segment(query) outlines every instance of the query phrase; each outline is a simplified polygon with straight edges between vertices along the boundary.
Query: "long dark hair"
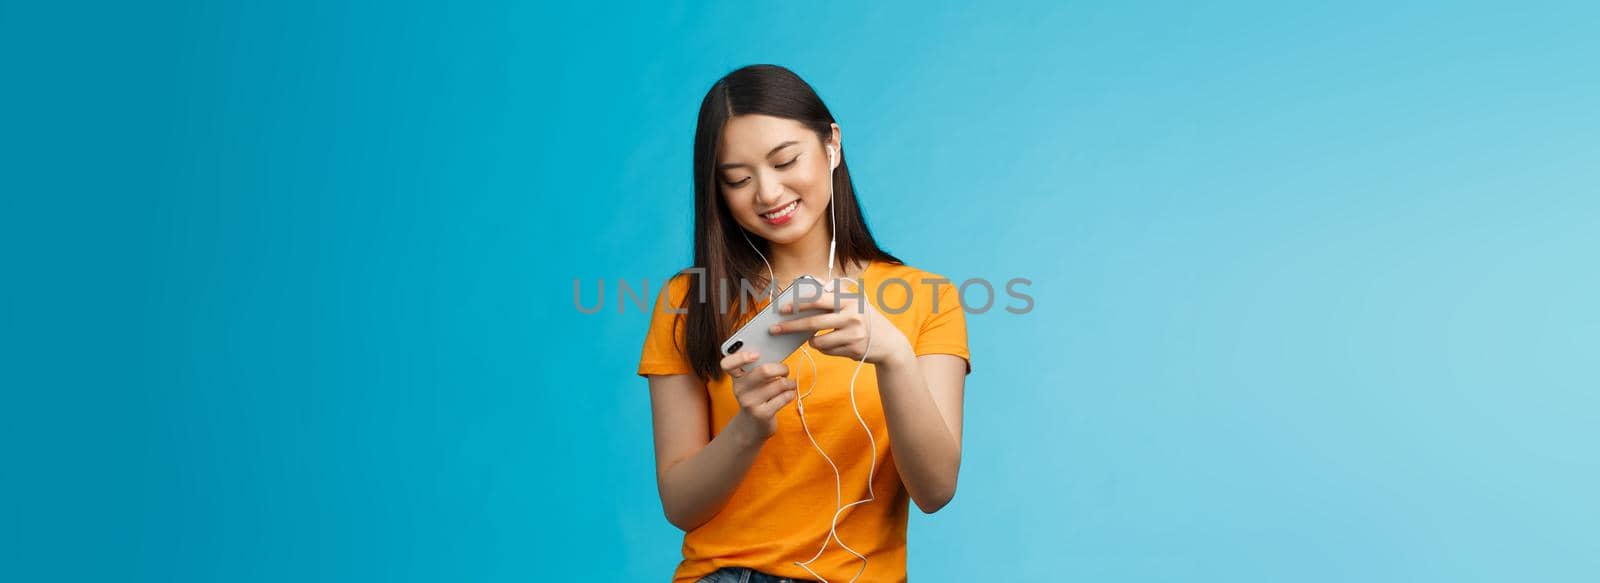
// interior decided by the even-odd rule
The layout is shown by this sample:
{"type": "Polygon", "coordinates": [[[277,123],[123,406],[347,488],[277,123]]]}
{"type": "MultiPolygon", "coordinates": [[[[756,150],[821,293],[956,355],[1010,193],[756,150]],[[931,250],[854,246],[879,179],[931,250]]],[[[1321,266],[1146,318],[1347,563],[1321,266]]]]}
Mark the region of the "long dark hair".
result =
{"type": "MultiPolygon", "coordinates": [[[[744,233],[723,200],[717,183],[716,168],[720,138],[727,119],[738,115],[758,114],[794,120],[812,129],[825,144],[831,136],[834,117],[810,85],[788,69],[773,65],[750,65],[729,73],[712,86],[701,103],[694,143],[694,268],[703,269],[704,277],[690,276],[685,319],[685,351],[697,375],[706,380],[721,378],[719,343],[734,330],[735,316],[718,307],[739,303],[721,301],[731,295],[742,295],[741,281],[766,281],[766,268],[752,244],[767,252],[768,243],[764,238],[744,233]]],[[[897,264],[902,262],[879,247],[868,229],[856,197],[846,159],[840,151],[841,162],[833,174],[838,265],[846,265],[873,260],[897,264]]]]}

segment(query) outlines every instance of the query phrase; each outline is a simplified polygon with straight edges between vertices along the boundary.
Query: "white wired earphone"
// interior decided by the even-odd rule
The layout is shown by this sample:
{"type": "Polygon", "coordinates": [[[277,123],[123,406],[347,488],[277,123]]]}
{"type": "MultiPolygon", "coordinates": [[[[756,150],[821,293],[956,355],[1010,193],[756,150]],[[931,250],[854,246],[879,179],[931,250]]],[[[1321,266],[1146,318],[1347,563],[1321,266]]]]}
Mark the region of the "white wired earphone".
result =
{"type": "MultiPolygon", "coordinates": [[[[839,537],[836,529],[840,514],[847,508],[876,500],[872,485],[875,478],[876,454],[876,443],[871,430],[862,417],[855,396],[855,383],[871,345],[870,327],[866,347],[851,376],[849,392],[853,409],[869,440],[871,460],[867,485],[868,497],[849,504],[842,504],[842,478],[837,466],[811,435],[805,419],[804,400],[816,386],[817,372],[815,361],[805,346],[801,346],[802,353],[811,365],[812,373],[811,382],[804,395],[799,395],[796,400],[797,410],[802,427],[813,446],[832,467],[836,480],[836,510],[830,522],[829,532],[818,552],[810,560],[793,562],[824,583],[829,582],[807,566],[820,558],[830,539],[838,542],[839,546],[863,561],[861,567],[850,581],[854,583],[865,571],[868,559],[847,545],[839,537]]],[[[830,169],[830,200],[829,204],[830,238],[827,281],[837,289],[839,284],[833,277],[837,234],[835,216],[833,177],[837,155],[833,146],[826,147],[830,169]]],[[[740,232],[751,247],[763,261],[769,274],[769,288],[776,292],[775,274],[769,262],[741,227],[740,232]]],[[[860,282],[842,277],[841,279],[860,286],[860,282]]],[[[773,301],[777,298],[774,292],[773,301]]]]}

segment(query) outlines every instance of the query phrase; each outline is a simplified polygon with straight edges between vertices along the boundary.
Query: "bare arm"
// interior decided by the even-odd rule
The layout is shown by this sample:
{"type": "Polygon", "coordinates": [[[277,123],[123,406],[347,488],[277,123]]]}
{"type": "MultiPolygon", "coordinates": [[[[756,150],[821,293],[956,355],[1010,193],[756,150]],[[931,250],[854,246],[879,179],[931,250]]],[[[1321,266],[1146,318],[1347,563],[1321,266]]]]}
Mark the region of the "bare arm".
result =
{"type": "MultiPolygon", "coordinates": [[[[794,398],[793,382],[786,378],[788,370],[780,365],[768,365],[735,379],[735,390],[742,408],[716,438],[710,438],[710,411],[704,384],[694,375],[650,375],[649,381],[652,403],[658,486],[665,514],[669,522],[687,532],[710,520],[722,509],[747,473],[762,447],[775,430],[775,413],[794,398]]],[[[740,353],[723,360],[736,366],[755,359],[752,354],[740,353]]]]}
{"type": "Polygon", "coordinates": [[[915,356],[908,352],[877,366],[880,393],[890,436],[890,446],[902,481],[920,510],[929,515],[944,507],[955,495],[961,457],[962,400],[964,389],[965,361],[957,356],[942,354],[915,356]]]}

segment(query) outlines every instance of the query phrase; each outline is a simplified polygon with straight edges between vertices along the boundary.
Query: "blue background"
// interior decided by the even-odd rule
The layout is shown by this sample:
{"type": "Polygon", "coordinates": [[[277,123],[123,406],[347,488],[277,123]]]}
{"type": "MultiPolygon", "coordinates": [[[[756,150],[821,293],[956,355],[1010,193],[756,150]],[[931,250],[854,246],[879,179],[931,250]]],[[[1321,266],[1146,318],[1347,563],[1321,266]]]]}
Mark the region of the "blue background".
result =
{"type": "Polygon", "coordinates": [[[979,8],[959,3],[568,6],[516,3],[270,2],[104,5],[0,3],[0,257],[5,277],[0,306],[0,580],[515,581],[580,577],[664,580],[676,564],[681,536],[664,518],[656,495],[647,387],[634,373],[647,315],[616,308],[615,280],[655,284],[690,260],[690,144],[697,103],[714,79],[744,63],[783,63],[813,83],[836,114],[870,221],[882,243],[914,265],[956,278],[1033,279],[1034,312],[972,315],[963,473],[954,503],[931,517],[912,512],[909,570],[916,581],[1029,580],[1194,581],[1581,581],[1600,571],[1600,412],[1595,363],[1600,340],[1600,68],[1594,4],[1341,2],[1339,8],[1260,3],[1027,4],[979,8]],[[573,281],[590,292],[605,278],[607,311],[585,316],[574,307],[573,281]]]}

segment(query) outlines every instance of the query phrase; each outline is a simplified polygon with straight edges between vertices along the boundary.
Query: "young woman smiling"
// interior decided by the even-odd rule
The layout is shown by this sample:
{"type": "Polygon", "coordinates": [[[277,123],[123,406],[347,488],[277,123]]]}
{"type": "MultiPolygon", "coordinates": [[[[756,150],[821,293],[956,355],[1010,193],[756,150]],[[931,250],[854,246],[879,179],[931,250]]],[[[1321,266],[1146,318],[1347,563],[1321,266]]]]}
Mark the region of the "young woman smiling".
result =
{"type": "Polygon", "coordinates": [[[739,68],[715,83],[702,101],[694,145],[694,269],[673,277],[657,299],[637,372],[648,379],[652,402],[658,487],[667,519],[686,532],[674,581],[905,581],[908,503],[929,514],[943,508],[955,494],[960,461],[964,380],[970,370],[965,321],[955,288],[945,278],[908,266],[879,247],[865,224],[843,152],[840,127],[812,88],[791,71],[769,64],[739,68]],[[831,273],[838,279],[815,305],[829,311],[782,324],[775,332],[824,331],[782,362],[741,370],[758,357],[749,353],[719,354],[719,344],[765,304],[728,312],[718,290],[742,290],[741,282],[782,287],[802,274],[824,279],[831,273]],[[906,285],[878,285],[898,279],[906,285]]]}

